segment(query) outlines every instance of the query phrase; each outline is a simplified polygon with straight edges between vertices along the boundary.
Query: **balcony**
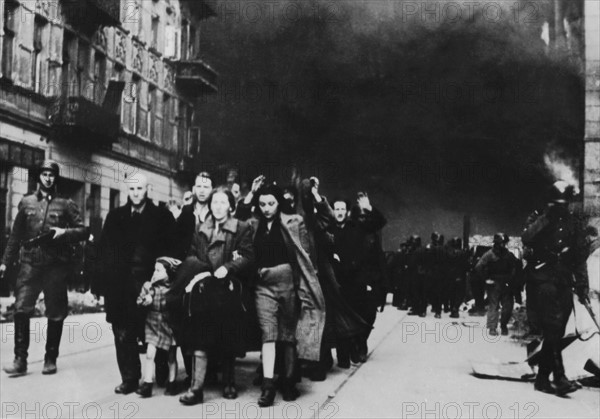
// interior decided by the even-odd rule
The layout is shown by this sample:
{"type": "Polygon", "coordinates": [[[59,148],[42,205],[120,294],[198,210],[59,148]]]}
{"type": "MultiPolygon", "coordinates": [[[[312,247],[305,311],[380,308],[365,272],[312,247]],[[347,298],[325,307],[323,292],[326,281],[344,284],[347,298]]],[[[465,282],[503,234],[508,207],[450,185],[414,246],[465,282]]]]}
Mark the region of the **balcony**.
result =
{"type": "Polygon", "coordinates": [[[121,0],[63,0],[65,9],[65,13],[70,23],[91,23],[106,26],[119,26],[121,22],[121,0]]]}
{"type": "Polygon", "coordinates": [[[120,125],[120,120],[119,115],[83,97],[69,97],[61,101],[61,103],[49,111],[49,118],[51,122],[52,132],[51,138],[56,141],[64,141],[76,145],[81,145],[101,148],[105,147],[109,147],[118,140],[120,125]]]}
{"type": "Polygon", "coordinates": [[[205,93],[213,93],[217,92],[217,73],[202,60],[196,59],[194,60],[183,60],[175,62],[176,70],[176,83],[178,88],[181,89],[182,93],[188,96],[198,96],[205,93]]]}

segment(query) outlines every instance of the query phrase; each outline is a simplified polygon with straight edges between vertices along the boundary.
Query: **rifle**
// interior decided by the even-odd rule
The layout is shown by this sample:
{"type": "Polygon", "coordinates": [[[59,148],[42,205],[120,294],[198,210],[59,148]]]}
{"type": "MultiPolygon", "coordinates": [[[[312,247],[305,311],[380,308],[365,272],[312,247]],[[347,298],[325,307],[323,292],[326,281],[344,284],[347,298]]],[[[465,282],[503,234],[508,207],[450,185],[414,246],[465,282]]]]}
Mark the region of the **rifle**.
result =
{"type": "Polygon", "coordinates": [[[593,310],[590,304],[590,303],[589,299],[586,298],[582,303],[588,312],[593,321],[598,329],[599,333],[600,331],[600,326],[593,310]]]}
{"type": "Polygon", "coordinates": [[[53,239],[55,235],[55,230],[50,230],[50,231],[42,233],[30,239],[22,241],[22,245],[25,249],[29,250],[37,246],[41,246],[49,244],[53,239]]]}

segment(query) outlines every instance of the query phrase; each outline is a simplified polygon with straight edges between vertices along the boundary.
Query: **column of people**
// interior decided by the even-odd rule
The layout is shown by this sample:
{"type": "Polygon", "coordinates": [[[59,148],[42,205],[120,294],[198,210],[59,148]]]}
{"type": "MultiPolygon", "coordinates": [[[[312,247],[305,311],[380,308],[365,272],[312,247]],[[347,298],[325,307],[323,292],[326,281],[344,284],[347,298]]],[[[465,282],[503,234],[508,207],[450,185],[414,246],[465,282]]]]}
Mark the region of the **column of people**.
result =
{"type": "MultiPolygon", "coordinates": [[[[254,383],[261,385],[260,407],[272,406],[278,390],[285,401],[295,400],[300,394],[296,386],[303,376],[315,381],[324,380],[333,365],[332,348],[337,350],[337,366],[344,369],[368,359],[367,341],[376,317],[377,308],[385,303],[385,273],[380,231],[387,222],[365,193],[360,193],[354,205],[341,198],[331,203],[319,192],[319,179],[313,178],[283,188],[259,175],[248,194],[240,199],[238,189],[214,185],[210,173],[203,172],[197,175],[189,204],[183,206],[176,217],[167,208],[155,205],[148,197],[148,180],[141,173],[128,178],[128,204],[108,212],[97,247],[91,291],[104,299],[106,320],[111,323],[121,383],[113,390],[120,394],[137,393],[144,398],[153,395],[155,381],[166,382],[165,394],[177,395],[183,387],[177,380],[177,347],[181,350],[186,376],[183,382],[186,391],[178,400],[186,406],[204,402],[204,387],[220,374],[224,398],[237,398],[235,359],[250,351],[261,351],[261,360],[254,383]],[[145,357],[143,369],[139,353],[139,341],[145,342],[145,357]]],[[[28,370],[29,322],[37,298],[42,289],[47,297],[49,332],[43,373],[56,374],[62,324],[67,313],[66,275],[62,273],[69,262],[57,249],[85,239],[89,235],[76,205],[70,199],[58,198],[59,165],[48,160],[40,168],[37,193],[23,198],[0,268],[2,273],[28,241],[34,242],[25,251],[31,258],[22,261],[15,291],[16,299],[14,362],[3,369],[12,376],[24,375],[28,370]],[[37,240],[50,230],[54,238],[37,240]]]]}

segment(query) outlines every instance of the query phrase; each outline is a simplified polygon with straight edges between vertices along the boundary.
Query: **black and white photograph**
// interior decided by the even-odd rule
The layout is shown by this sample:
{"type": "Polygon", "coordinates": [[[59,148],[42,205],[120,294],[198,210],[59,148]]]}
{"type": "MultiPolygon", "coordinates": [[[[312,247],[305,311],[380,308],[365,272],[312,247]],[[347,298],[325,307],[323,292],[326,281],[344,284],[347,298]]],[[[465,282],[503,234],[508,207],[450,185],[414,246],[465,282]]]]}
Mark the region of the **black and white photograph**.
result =
{"type": "Polygon", "coordinates": [[[149,418],[336,419],[355,418],[531,419],[600,418],[600,0],[0,0],[0,419],[149,418]]]}

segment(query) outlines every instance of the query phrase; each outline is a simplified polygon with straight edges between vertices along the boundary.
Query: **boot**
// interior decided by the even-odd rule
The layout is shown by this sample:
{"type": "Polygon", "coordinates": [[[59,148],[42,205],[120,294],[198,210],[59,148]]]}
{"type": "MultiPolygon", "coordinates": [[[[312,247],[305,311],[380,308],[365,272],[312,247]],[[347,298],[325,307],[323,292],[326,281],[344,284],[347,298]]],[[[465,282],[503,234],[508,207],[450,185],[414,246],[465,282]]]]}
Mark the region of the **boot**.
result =
{"type": "Polygon", "coordinates": [[[152,393],[153,383],[143,382],[136,391],[136,394],[140,395],[143,398],[147,398],[152,396],[152,393]]]}
{"type": "Polygon", "coordinates": [[[223,397],[226,399],[237,399],[237,392],[235,384],[235,357],[225,357],[223,361],[222,369],[224,386],[223,391],[223,397]]]}
{"type": "Polygon", "coordinates": [[[258,405],[261,407],[268,407],[273,405],[276,394],[273,378],[263,378],[262,391],[260,396],[258,400],[258,405]]]}
{"type": "Polygon", "coordinates": [[[193,372],[192,385],[186,393],[179,398],[180,403],[187,405],[195,405],[203,402],[203,387],[206,374],[207,364],[207,359],[206,355],[194,355],[193,364],[193,372]]]}
{"type": "Polygon", "coordinates": [[[336,351],[337,359],[339,368],[346,369],[350,368],[350,343],[349,339],[340,339],[337,344],[336,351]]]}
{"type": "Polygon", "coordinates": [[[506,325],[501,325],[501,335],[504,336],[508,336],[509,333],[508,328],[506,325]]]}
{"type": "Polygon", "coordinates": [[[549,377],[550,373],[550,369],[544,368],[541,365],[535,378],[534,388],[535,390],[554,395],[555,391],[550,382],[549,377]]]}
{"type": "Polygon", "coordinates": [[[28,349],[30,341],[30,330],[29,315],[21,313],[17,313],[14,317],[15,339],[14,338],[15,343],[14,350],[15,357],[12,365],[3,368],[4,371],[11,376],[15,376],[24,375],[27,371],[27,365],[28,349]]]}
{"type": "Polygon", "coordinates": [[[177,382],[175,381],[168,381],[165,386],[165,389],[164,394],[167,395],[171,395],[171,396],[179,394],[179,387],[177,382]]]}
{"type": "Polygon", "coordinates": [[[47,334],[46,351],[42,373],[46,375],[51,374],[55,374],[57,371],[56,361],[59,353],[59,349],[63,328],[63,321],[58,321],[48,320],[47,334]]]}
{"type": "Polygon", "coordinates": [[[578,390],[579,386],[567,379],[565,375],[565,371],[563,363],[562,355],[559,341],[553,345],[554,372],[554,384],[557,396],[561,397],[567,394],[578,390]]]}

